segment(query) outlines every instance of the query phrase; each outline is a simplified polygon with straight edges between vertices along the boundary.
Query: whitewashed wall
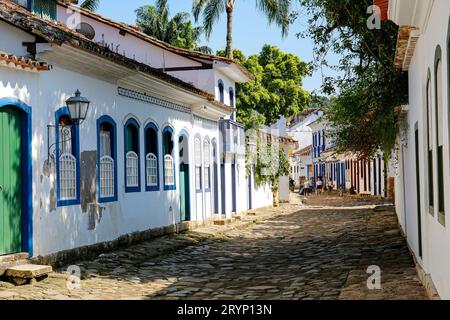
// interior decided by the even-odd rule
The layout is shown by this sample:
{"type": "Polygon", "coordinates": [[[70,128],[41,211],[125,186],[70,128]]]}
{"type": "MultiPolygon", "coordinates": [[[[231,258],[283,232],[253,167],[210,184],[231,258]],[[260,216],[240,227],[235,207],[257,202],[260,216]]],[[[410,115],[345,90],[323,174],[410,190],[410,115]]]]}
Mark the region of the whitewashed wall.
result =
{"type": "MultiPolygon", "coordinates": [[[[129,99],[118,95],[116,86],[55,67],[52,71],[36,74],[1,68],[0,97],[16,97],[32,107],[33,131],[33,197],[34,249],[35,255],[42,255],[98,242],[112,240],[124,234],[170,225],[180,220],[180,204],[178,191],[145,192],[144,182],[145,176],[143,152],[140,156],[141,174],[141,193],[124,193],[124,176],[123,125],[129,116],[134,116],[141,125],[140,132],[140,148],[144,151],[143,127],[151,118],[159,127],[158,148],[162,151],[162,141],[161,132],[166,123],[174,127],[174,155],[178,154],[178,135],[184,128],[189,134],[191,161],[193,157],[193,138],[197,133],[218,140],[218,129],[194,120],[192,115],[175,111],[129,99]],[[88,230],[89,214],[81,212],[80,205],[61,207],[52,210],[50,200],[55,178],[52,173],[48,178],[44,171],[44,163],[47,157],[47,124],[54,124],[54,113],[65,104],[64,102],[78,88],[92,103],[89,119],[80,126],[80,152],[97,150],[97,136],[96,120],[103,115],[111,116],[117,125],[118,201],[106,204],[95,230],[88,230]]],[[[203,214],[193,196],[195,190],[193,164],[190,168],[191,194],[191,220],[200,220],[211,216],[211,199],[206,198],[206,207],[203,214]]],[[[160,158],[159,164],[161,191],[162,189],[162,162],[160,158]]],[[[177,174],[179,166],[177,155],[175,157],[177,174]]],[[[54,130],[51,130],[51,140],[54,141],[54,130]]],[[[175,182],[179,183],[178,174],[175,182]]]]}
{"type": "MultiPolygon", "coordinates": [[[[445,201],[447,227],[442,226],[437,219],[437,211],[433,216],[428,213],[428,184],[426,156],[427,151],[426,132],[426,85],[428,68],[430,68],[432,76],[432,82],[433,102],[431,108],[435,109],[434,96],[434,62],[436,45],[440,45],[442,49],[443,91],[443,103],[444,161],[444,181],[445,195],[447,195],[450,187],[449,157],[448,86],[447,37],[447,32],[450,13],[450,2],[446,0],[436,0],[432,8],[426,29],[422,31],[409,71],[409,94],[410,98],[407,135],[408,139],[407,146],[404,150],[405,161],[399,161],[405,174],[400,169],[396,184],[396,202],[399,219],[407,236],[409,245],[426,272],[429,273],[441,297],[445,299],[450,299],[450,232],[448,227],[450,216],[450,197],[446,196],[445,201]],[[415,162],[414,127],[417,122],[419,128],[420,164],[420,193],[423,247],[423,258],[418,257],[418,217],[415,162]],[[405,199],[402,198],[401,189],[405,185],[405,199]]],[[[437,196],[436,165],[434,165],[434,171],[435,196],[437,196]]],[[[436,152],[436,143],[433,138],[434,152],[436,152]]]]}

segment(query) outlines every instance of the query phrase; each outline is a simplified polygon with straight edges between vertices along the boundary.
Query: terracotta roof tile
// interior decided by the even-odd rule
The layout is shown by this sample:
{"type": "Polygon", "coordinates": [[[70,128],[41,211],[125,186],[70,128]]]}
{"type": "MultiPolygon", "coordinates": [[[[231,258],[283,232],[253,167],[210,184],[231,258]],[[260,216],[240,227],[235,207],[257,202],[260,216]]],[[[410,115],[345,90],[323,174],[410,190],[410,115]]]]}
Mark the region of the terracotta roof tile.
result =
{"type": "Polygon", "coordinates": [[[24,70],[37,72],[38,71],[48,71],[49,67],[46,63],[37,61],[32,59],[14,55],[8,54],[9,53],[0,52],[0,66],[5,66],[24,70]]]}

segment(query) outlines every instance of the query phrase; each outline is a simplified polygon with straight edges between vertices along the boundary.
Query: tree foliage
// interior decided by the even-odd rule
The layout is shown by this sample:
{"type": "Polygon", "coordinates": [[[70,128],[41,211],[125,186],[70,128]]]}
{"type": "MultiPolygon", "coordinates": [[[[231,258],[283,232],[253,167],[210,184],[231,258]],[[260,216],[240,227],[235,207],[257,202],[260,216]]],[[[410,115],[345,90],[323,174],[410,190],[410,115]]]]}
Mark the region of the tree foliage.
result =
{"type": "MultiPolygon", "coordinates": [[[[276,122],[281,116],[288,117],[293,116],[302,111],[308,106],[309,98],[309,93],[303,89],[303,78],[309,74],[309,65],[293,54],[282,52],[278,47],[270,45],[265,45],[259,54],[253,55],[247,58],[238,50],[234,51],[235,60],[247,68],[254,78],[246,83],[237,85],[237,120],[247,128],[257,128],[264,124],[270,125],[276,122]]],[[[224,55],[224,51],[220,51],[217,55],[224,55]]]]}
{"type": "Polygon", "coordinates": [[[144,33],[175,46],[186,49],[200,51],[206,53],[211,53],[212,51],[209,47],[203,46],[198,46],[202,32],[202,28],[194,26],[190,18],[190,14],[185,12],[181,12],[170,18],[170,12],[168,4],[168,0],[157,0],[155,6],[151,5],[145,5],[135,10],[137,18],[136,22],[137,26],[141,27],[144,33]]]}
{"type": "MultiPolygon", "coordinates": [[[[218,21],[222,13],[227,13],[227,40],[225,54],[228,58],[233,59],[232,41],[233,15],[236,4],[236,0],[193,0],[193,6],[192,10],[196,22],[198,22],[201,14],[203,19],[202,23],[207,39],[209,39],[214,26],[218,21]]],[[[282,29],[282,36],[287,36],[288,31],[291,20],[291,9],[293,0],[255,0],[256,8],[266,16],[270,23],[274,23],[282,29]]]]}
{"type": "Polygon", "coordinates": [[[373,4],[373,0],[301,0],[304,10],[310,15],[308,31],[298,36],[309,36],[314,40],[315,68],[330,67],[340,72],[341,76],[325,78],[322,89],[325,94],[337,96],[327,110],[328,118],[335,130],[333,134],[338,148],[341,150],[358,152],[364,155],[369,156],[380,149],[389,153],[395,143],[396,132],[398,127],[394,110],[398,106],[408,101],[407,75],[403,72],[394,68],[393,63],[396,50],[396,45],[398,28],[392,21],[383,21],[380,29],[369,29],[367,25],[368,16],[367,9],[373,4]],[[331,52],[341,56],[338,66],[329,66],[326,59],[331,52]]]}
{"type": "Polygon", "coordinates": [[[255,182],[258,186],[268,182],[272,187],[272,191],[274,192],[278,191],[279,179],[280,177],[289,175],[291,166],[284,150],[280,148],[277,144],[270,143],[266,144],[258,143],[256,161],[254,169],[255,182]]]}

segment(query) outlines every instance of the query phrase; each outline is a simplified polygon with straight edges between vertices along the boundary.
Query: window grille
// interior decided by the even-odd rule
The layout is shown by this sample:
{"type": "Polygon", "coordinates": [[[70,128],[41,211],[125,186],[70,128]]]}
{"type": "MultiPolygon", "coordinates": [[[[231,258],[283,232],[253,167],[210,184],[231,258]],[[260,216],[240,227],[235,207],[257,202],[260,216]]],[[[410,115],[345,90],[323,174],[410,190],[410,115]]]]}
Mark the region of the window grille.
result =
{"type": "Polygon", "coordinates": [[[146,182],[147,186],[157,186],[158,183],[157,178],[157,158],[154,154],[150,153],[146,155],[146,173],[147,177],[146,178],[146,182]]]}
{"type": "Polygon", "coordinates": [[[76,194],[76,189],[77,185],[76,181],[77,173],[76,162],[76,158],[71,154],[67,153],[63,153],[60,157],[59,161],[60,179],[60,200],[75,200],[77,195],[76,194]]]}
{"type": "Polygon", "coordinates": [[[127,187],[137,187],[139,186],[138,179],[138,156],[135,152],[131,151],[126,154],[126,183],[127,187]]]}
{"type": "Polygon", "coordinates": [[[171,155],[165,155],[164,160],[164,168],[165,170],[164,174],[165,180],[165,185],[168,186],[174,185],[174,161],[171,155]]]}

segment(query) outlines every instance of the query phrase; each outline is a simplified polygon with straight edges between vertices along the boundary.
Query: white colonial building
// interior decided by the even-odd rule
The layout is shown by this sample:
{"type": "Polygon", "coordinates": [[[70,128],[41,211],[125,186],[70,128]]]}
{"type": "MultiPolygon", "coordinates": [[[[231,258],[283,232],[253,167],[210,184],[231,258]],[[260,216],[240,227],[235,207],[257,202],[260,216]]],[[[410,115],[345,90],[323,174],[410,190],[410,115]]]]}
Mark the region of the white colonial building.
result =
{"type": "Polygon", "coordinates": [[[271,204],[272,198],[269,188],[256,188],[251,176],[247,177],[245,166],[245,133],[243,127],[234,121],[235,107],[235,83],[248,81],[250,75],[243,67],[227,59],[177,48],[143,34],[136,27],[116,22],[69,4],[77,1],[38,0],[0,0],[0,164],[0,230],[7,230],[0,234],[0,255],[27,252],[31,256],[43,256],[67,250],[115,240],[125,235],[156,229],[167,230],[186,221],[201,222],[232,217],[236,213],[271,204]],[[66,102],[78,89],[90,102],[87,118],[78,125],[74,122],[78,117],[69,111],[66,102]]]}
{"type": "Polygon", "coordinates": [[[395,65],[409,74],[409,104],[401,107],[401,131],[398,138],[398,145],[395,187],[395,203],[399,220],[410,247],[423,271],[423,276],[428,288],[435,286],[440,297],[446,299],[450,299],[450,234],[448,218],[450,203],[449,191],[450,187],[450,139],[449,112],[450,100],[449,96],[450,38],[450,0],[390,0],[385,2],[377,1],[385,15],[399,26],[399,30],[395,65]]]}

